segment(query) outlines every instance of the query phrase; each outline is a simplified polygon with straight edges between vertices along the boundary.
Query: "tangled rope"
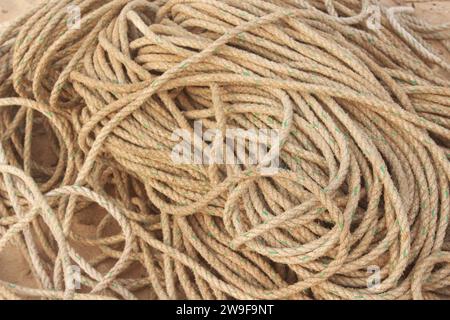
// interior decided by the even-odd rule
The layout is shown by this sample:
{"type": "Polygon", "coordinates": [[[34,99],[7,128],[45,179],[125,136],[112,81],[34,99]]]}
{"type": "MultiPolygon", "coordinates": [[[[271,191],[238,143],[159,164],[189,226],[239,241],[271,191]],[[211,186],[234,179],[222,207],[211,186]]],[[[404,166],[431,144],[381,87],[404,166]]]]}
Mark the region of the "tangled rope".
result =
{"type": "Polygon", "coordinates": [[[450,98],[449,64],[437,55],[428,40],[434,40],[449,50],[449,25],[432,26],[414,17],[407,9],[381,8],[381,29],[371,31],[366,24],[374,1],[338,0],[334,1],[258,0],[60,0],[48,1],[11,25],[0,37],[0,173],[0,252],[14,244],[27,261],[36,283],[33,288],[0,280],[0,298],[13,299],[32,297],[63,299],[413,299],[441,299],[450,297],[450,241],[448,237],[450,162],[450,98]],[[170,155],[177,143],[171,136],[179,128],[195,137],[194,123],[200,121],[206,129],[278,130],[281,139],[268,152],[279,148],[279,171],[262,173],[266,163],[175,163],[170,155]],[[70,4],[80,7],[82,28],[67,28],[67,8],[70,4]],[[77,223],[84,217],[95,229],[89,237],[77,231],[77,223]],[[379,281],[369,286],[370,270],[375,270],[379,281]],[[95,248],[96,256],[85,256],[85,247],[95,248]],[[81,287],[73,286],[77,269],[81,287]],[[36,147],[43,140],[48,148],[36,147]]]}

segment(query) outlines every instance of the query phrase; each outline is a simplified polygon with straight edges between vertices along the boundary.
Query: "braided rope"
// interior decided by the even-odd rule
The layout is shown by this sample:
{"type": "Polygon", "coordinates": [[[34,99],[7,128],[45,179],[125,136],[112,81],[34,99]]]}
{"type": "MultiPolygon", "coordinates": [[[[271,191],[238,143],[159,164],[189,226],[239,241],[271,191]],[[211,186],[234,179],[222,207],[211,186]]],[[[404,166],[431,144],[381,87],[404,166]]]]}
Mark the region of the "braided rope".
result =
{"type": "Polygon", "coordinates": [[[0,253],[11,244],[17,246],[35,278],[35,288],[0,280],[0,298],[107,299],[442,299],[450,297],[449,183],[450,179],[450,99],[449,64],[435,53],[427,40],[440,42],[449,49],[448,24],[434,27],[413,16],[409,9],[381,8],[381,29],[371,31],[366,23],[376,2],[349,0],[221,0],[51,0],[9,25],[0,37],[0,253]],[[211,147],[213,157],[222,152],[220,144],[230,129],[275,131],[280,134],[261,163],[175,163],[171,155],[178,142],[173,140],[173,133],[182,128],[194,141],[194,148],[211,147]],[[195,140],[197,123],[219,132],[211,143],[195,140]],[[80,29],[67,26],[67,6],[76,5],[81,11],[80,29]],[[81,219],[89,220],[89,237],[78,229],[81,219]],[[277,156],[280,163],[277,171],[264,171],[277,156]],[[379,281],[370,283],[374,269],[379,281]],[[35,147],[45,140],[46,150],[35,147]],[[96,253],[87,256],[85,247],[96,253]]]}

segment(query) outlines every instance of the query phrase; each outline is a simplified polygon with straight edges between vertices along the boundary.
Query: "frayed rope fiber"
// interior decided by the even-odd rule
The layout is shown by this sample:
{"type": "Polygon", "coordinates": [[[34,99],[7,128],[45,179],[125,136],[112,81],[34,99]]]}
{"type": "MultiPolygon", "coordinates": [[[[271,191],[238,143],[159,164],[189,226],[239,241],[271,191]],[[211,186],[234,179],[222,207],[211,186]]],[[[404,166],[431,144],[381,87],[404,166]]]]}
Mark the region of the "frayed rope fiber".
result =
{"type": "Polygon", "coordinates": [[[450,25],[431,25],[416,18],[410,8],[380,8],[375,1],[337,0],[154,0],[49,0],[9,26],[0,37],[0,253],[12,245],[19,249],[33,274],[34,286],[0,280],[0,298],[117,299],[450,299],[449,183],[450,175],[450,64],[436,53],[431,41],[449,51],[450,25]],[[200,121],[206,129],[278,130],[278,142],[269,146],[271,155],[279,147],[279,169],[263,173],[266,163],[175,163],[170,155],[178,142],[171,137],[179,128],[194,136],[194,123],[200,121]],[[68,26],[68,6],[77,6],[80,13],[79,29],[68,26]],[[79,219],[88,217],[92,231],[88,236],[77,228],[79,219]],[[368,28],[374,7],[379,9],[380,28],[368,28]],[[86,247],[96,252],[87,256],[86,247]]]}

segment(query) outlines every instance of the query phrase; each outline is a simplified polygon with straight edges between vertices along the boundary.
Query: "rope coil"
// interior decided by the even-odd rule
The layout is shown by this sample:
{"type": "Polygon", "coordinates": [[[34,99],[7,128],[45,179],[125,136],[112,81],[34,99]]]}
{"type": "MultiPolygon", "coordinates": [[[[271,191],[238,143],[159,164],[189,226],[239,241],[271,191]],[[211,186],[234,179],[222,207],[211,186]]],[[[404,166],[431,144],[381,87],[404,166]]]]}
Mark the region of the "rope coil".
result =
{"type": "Polygon", "coordinates": [[[37,286],[28,288],[0,280],[0,298],[113,299],[444,299],[450,296],[449,230],[450,128],[450,99],[449,64],[431,50],[429,38],[446,46],[449,40],[448,25],[431,26],[402,9],[381,7],[381,30],[371,30],[366,22],[374,1],[214,0],[60,0],[47,2],[11,25],[0,37],[0,173],[0,253],[10,244],[16,245],[29,265],[37,286]],[[278,130],[280,139],[268,149],[271,157],[279,150],[279,170],[267,175],[260,173],[271,158],[258,165],[247,163],[174,163],[170,155],[177,143],[170,136],[180,128],[195,139],[194,124],[199,120],[206,130],[278,130]],[[67,8],[70,4],[80,7],[80,29],[67,28],[67,8]],[[82,218],[90,220],[91,236],[80,233],[77,226],[82,218]],[[73,288],[73,265],[80,269],[81,289],[73,288]],[[370,270],[376,270],[380,280],[369,286],[370,270]],[[38,150],[36,141],[45,141],[49,150],[38,150]],[[95,255],[87,257],[83,247],[94,248],[95,255]],[[43,151],[51,159],[43,162],[43,151]]]}

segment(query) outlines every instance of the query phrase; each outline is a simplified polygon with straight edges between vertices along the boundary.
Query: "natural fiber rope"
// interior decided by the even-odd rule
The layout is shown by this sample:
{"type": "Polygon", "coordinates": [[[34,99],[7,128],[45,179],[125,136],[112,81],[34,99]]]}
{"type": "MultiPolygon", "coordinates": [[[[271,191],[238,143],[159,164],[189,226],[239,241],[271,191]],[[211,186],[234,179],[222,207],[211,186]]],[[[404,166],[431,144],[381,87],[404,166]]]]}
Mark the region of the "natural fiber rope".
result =
{"type": "Polygon", "coordinates": [[[435,53],[428,40],[442,43],[449,50],[449,25],[432,26],[414,17],[408,9],[382,8],[381,30],[369,30],[365,24],[374,1],[338,0],[334,1],[256,0],[61,0],[48,2],[9,26],[0,38],[0,252],[13,243],[29,265],[37,286],[30,288],[0,280],[0,299],[36,298],[73,299],[145,298],[156,299],[439,299],[450,298],[450,241],[448,237],[450,160],[450,100],[449,63],[435,53]],[[270,146],[269,157],[261,164],[176,164],[170,157],[176,142],[170,138],[178,128],[194,134],[194,121],[201,121],[205,129],[268,129],[279,130],[280,141],[270,146]],[[91,217],[96,230],[91,238],[77,232],[76,221],[94,206],[97,213],[91,217]],[[67,5],[78,5],[81,11],[80,29],[67,27],[67,5]],[[277,172],[263,172],[279,147],[280,167],[277,172]],[[370,267],[379,267],[380,284],[369,287],[370,267]],[[81,269],[81,289],[73,288],[74,267],[81,269]],[[98,256],[85,256],[85,247],[93,247],[98,256]],[[37,140],[46,142],[49,151],[36,148],[37,140]],[[39,156],[41,152],[49,152],[50,163],[39,156]]]}

